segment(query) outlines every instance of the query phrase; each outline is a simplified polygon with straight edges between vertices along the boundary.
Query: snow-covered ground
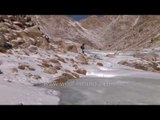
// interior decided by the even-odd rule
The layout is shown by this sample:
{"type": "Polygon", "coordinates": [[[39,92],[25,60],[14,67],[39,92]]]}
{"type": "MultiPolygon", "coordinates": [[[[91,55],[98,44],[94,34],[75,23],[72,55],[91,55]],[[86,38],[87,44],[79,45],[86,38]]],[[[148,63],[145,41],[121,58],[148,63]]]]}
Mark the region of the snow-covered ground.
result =
{"type": "Polygon", "coordinates": [[[56,90],[60,92],[59,96],[60,100],[59,104],[67,104],[72,105],[76,104],[85,105],[101,104],[118,105],[125,105],[129,104],[138,105],[151,105],[160,104],[160,93],[159,95],[160,89],[160,74],[152,72],[148,72],[121,65],[118,65],[117,62],[124,59],[135,59],[129,54],[123,53],[120,55],[115,56],[114,58],[106,57],[105,56],[104,52],[92,51],[91,50],[89,55],[97,53],[95,54],[104,60],[100,61],[103,62],[104,66],[102,67],[96,67],[95,65],[91,65],[85,68],[88,70],[87,76],[82,78],[64,83],[58,86],[40,86],[47,88],[56,90]]]}
{"type": "MultiPolygon", "coordinates": [[[[45,88],[40,88],[46,83],[53,81],[58,76],[66,69],[73,71],[72,63],[68,62],[65,63],[61,62],[62,70],[60,70],[55,74],[48,74],[44,73],[42,68],[38,65],[41,63],[41,59],[45,59],[55,57],[56,53],[52,51],[44,51],[40,49],[39,50],[38,54],[32,54],[26,55],[17,50],[13,50],[13,54],[0,54],[0,70],[3,72],[0,75],[0,104],[63,104],[131,104],[159,104],[160,99],[158,94],[160,91],[159,83],[160,84],[159,77],[160,79],[160,74],[152,72],[144,71],[118,64],[119,61],[128,59],[133,60],[137,59],[132,56],[132,51],[123,53],[119,53],[114,56],[115,52],[110,52],[94,50],[86,50],[86,54],[89,59],[88,64],[83,64],[77,63],[79,67],[83,68],[87,70],[87,75],[81,75],[79,79],[72,80],[66,83],[74,83],[71,85],[57,86],[51,87],[45,86],[45,88]],[[22,70],[18,69],[18,72],[13,71],[13,68],[17,68],[20,64],[26,64],[34,68],[34,71],[28,70],[22,70]],[[78,84],[84,83],[95,83],[102,84],[106,82],[110,87],[98,86],[94,86],[79,85],[75,85],[74,81],[78,84]],[[32,75],[38,75],[42,78],[36,79],[28,76],[32,75]],[[37,83],[43,83],[41,87],[34,87],[33,85],[37,83]],[[102,63],[104,66],[99,66],[95,63],[102,63]],[[112,85],[116,85],[118,87],[111,87],[112,85]],[[107,57],[108,54],[114,57],[107,57]],[[149,94],[152,94],[152,97],[149,97],[149,94]]],[[[58,53],[58,56],[65,58],[70,58],[75,59],[76,53],[68,52],[66,53],[58,53]]]]}
{"type": "Polygon", "coordinates": [[[40,88],[36,88],[32,86],[25,85],[13,83],[5,82],[7,81],[0,80],[0,104],[3,105],[49,105],[58,104],[59,100],[59,98],[55,95],[58,95],[58,92],[53,90],[44,89],[40,88]]]}

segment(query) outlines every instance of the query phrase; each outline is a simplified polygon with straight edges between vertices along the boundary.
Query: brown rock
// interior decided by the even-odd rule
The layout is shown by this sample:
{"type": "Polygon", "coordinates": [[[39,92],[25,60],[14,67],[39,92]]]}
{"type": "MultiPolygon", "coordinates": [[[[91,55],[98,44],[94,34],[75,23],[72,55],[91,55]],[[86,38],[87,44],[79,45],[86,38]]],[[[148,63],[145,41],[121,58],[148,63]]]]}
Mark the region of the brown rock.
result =
{"type": "Polygon", "coordinates": [[[149,69],[146,67],[150,67],[149,66],[141,64],[142,63],[135,63],[132,65],[130,65],[138,69],[147,70],[149,69]]]}
{"type": "Polygon", "coordinates": [[[56,68],[52,67],[46,67],[48,68],[44,68],[44,73],[52,74],[56,74],[57,72],[56,68]]]}
{"type": "Polygon", "coordinates": [[[79,78],[79,75],[77,73],[71,72],[72,75],[76,77],[74,78],[79,78]]]}
{"type": "Polygon", "coordinates": [[[7,40],[1,32],[0,35],[0,52],[5,53],[7,50],[12,48],[12,44],[11,46],[8,42],[7,44],[7,40]]]}
{"type": "Polygon", "coordinates": [[[115,56],[115,54],[107,54],[106,57],[109,57],[114,58],[115,56]]]}
{"type": "Polygon", "coordinates": [[[53,83],[57,82],[55,83],[61,83],[66,82],[71,79],[74,79],[74,76],[68,73],[63,73],[60,77],[53,82],[53,83]]]}
{"type": "Polygon", "coordinates": [[[26,70],[24,69],[28,66],[26,65],[19,65],[18,68],[22,70],[26,70]]]}
{"type": "Polygon", "coordinates": [[[79,75],[77,73],[71,72],[71,71],[66,69],[65,72],[72,74],[74,77],[75,78],[79,78],[79,75]]]}
{"type": "Polygon", "coordinates": [[[78,65],[76,64],[75,64],[72,66],[76,69],[78,69],[78,65]]]}
{"type": "Polygon", "coordinates": [[[38,39],[42,42],[40,42],[40,47],[44,49],[50,50],[49,45],[49,44],[45,38],[40,38],[38,39]]]}
{"type": "Polygon", "coordinates": [[[97,65],[102,66],[104,65],[101,63],[97,63],[97,65]]]}
{"type": "Polygon", "coordinates": [[[35,68],[29,66],[28,69],[32,71],[35,71],[35,68]]]}
{"type": "Polygon", "coordinates": [[[81,54],[78,55],[74,58],[80,62],[80,63],[84,64],[88,64],[88,62],[86,58],[81,54]]]}
{"type": "Polygon", "coordinates": [[[147,70],[148,71],[156,72],[156,70],[152,67],[148,67],[147,70]]]}
{"type": "Polygon", "coordinates": [[[57,60],[53,58],[48,60],[51,61],[49,62],[55,63],[60,65],[60,62],[57,60]]]}
{"type": "Polygon", "coordinates": [[[71,58],[70,60],[72,64],[75,63],[74,59],[71,58]]]}
{"type": "Polygon", "coordinates": [[[57,65],[55,66],[54,66],[56,70],[60,70],[61,68],[62,67],[57,65]]]}
{"type": "Polygon", "coordinates": [[[22,70],[28,69],[29,70],[34,71],[36,70],[28,65],[24,65],[26,64],[22,65],[19,65],[18,68],[22,70]]]}
{"type": "Polygon", "coordinates": [[[156,54],[148,54],[142,57],[142,59],[144,59],[148,61],[156,61],[158,57],[158,55],[156,54]]]}
{"type": "Polygon", "coordinates": [[[42,67],[53,67],[53,65],[51,64],[49,64],[49,60],[42,60],[42,67]]]}
{"type": "Polygon", "coordinates": [[[24,75],[30,78],[33,76],[31,73],[27,73],[24,75]]]}
{"type": "Polygon", "coordinates": [[[78,53],[78,51],[76,45],[70,45],[67,47],[67,51],[78,53]]]}
{"type": "Polygon", "coordinates": [[[7,52],[7,49],[6,49],[2,47],[0,47],[0,52],[3,53],[7,52]]]}
{"type": "Polygon", "coordinates": [[[25,31],[26,35],[32,38],[39,37],[43,36],[42,35],[41,30],[40,32],[37,26],[33,26],[35,27],[26,28],[25,31]]]}
{"type": "Polygon", "coordinates": [[[22,28],[25,28],[23,24],[22,23],[18,21],[14,21],[13,23],[18,26],[22,28]]]}
{"type": "Polygon", "coordinates": [[[59,57],[57,59],[62,62],[65,63],[67,62],[63,59],[64,58],[59,57]]]}
{"type": "Polygon", "coordinates": [[[158,63],[153,62],[146,64],[145,65],[142,61],[142,63],[138,63],[134,61],[123,61],[119,62],[119,64],[125,65],[139,69],[147,71],[157,72],[160,71],[160,68],[158,67],[158,63]]]}
{"type": "Polygon", "coordinates": [[[84,69],[79,69],[77,70],[74,71],[80,74],[86,75],[87,71],[84,69]]]}
{"type": "Polygon", "coordinates": [[[126,61],[123,61],[123,60],[117,63],[123,65],[127,65],[130,64],[126,61]]]}

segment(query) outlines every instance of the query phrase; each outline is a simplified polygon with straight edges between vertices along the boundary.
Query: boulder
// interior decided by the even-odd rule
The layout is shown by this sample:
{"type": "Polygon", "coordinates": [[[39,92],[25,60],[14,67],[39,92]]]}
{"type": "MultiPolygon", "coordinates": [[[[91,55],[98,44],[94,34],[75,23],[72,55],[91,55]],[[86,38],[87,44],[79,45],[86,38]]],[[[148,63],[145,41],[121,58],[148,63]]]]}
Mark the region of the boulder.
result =
{"type": "Polygon", "coordinates": [[[22,70],[26,70],[27,69],[32,71],[36,71],[35,70],[32,66],[31,68],[29,65],[22,64],[24,65],[19,65],[18,68],[22,70]]]}
{"type": "Polygon", "coordinates": [[[44,68],[44,73],[52,74],[56,74],[57,72],[56,68],[54,67],[46,67],[48,68],[44,68]]]}
{"type": "Polygon", "coordinates": [[[35,27],[30,27],[25,29],[24,31],[26,35],[32,38],[41,37],[42,37],[42,32],[40,31],[39,30],[37,26],[33,26],[35,27]]]}
{"type": "Polygon", "coordinates": [[[8,43],[7,44],[7,40],[1,32],[0,34],[0,52],[4,53],[5,52],[9,49],[13,48],[12,47],[12,45],[8,43]]]}
{"type": "Polygon", "coordinates": [[[40,66],[45,67],[53,67],[53,65],[51,64],[49,64],[49,60],[42,60],[42,65],[40,66]]]}
{"type": "Polygon", "coordinates": [[[98,66],[103,66],[103,64],[101,63],[97,63],[98,66]]]}
{"type": "Polygon", "coordinates": [[[72,66],[76,69],[78,69],[78,65],[76,64],[75,64],[72,66]]]}
{"type": "Polygon", "coordinates": [[[0,74],[4,74],[3,73],[0,69],[0,74]]]}
{"type": "Polygon", "coordinates": [[[71,79],[74,79],[75,77],[69,73],[63,73],[61,76],[54,81],[52,82],[55,83],[62,83],[66,82],[71,79]]]}
{"type": "Polygon", "coordinates": [[[71,72],[72,75],[76,77],[74,78],[79,78],[79,75],[77,73],[71,72]]]}
{"type": "Polygon", "coordinates": [[[57,65],[54,66],[56,70],[61,70],[61,66],[57,65]]]}
{"type": "Polygon", "coordinates": [[[73,65],[75,63],[74,59],[70,58],[72,59],[69,59],[73,65]]]}
{"type": "Polygon", "coordinates": [[[14,21],[13,24],[14,24],[18,26],[19,26],[19,27],[24,29],[25,28],[23,24],[22,23],[18,21],[14,21]]]}
{"type": "Polygon", "coordinates": [[[81,54],[78,55],[74,58],[79,62],[83,64],[88,64],[88,62],[86,58],[81,54]]]}
{"type": "Polygon", "coordinates": [[[107,54],[106,57],[114,58],[115,56],[115,54],[107,54]]]}
{"type": "Polygon", "coordinates": [[[60,63],[57,59],[53,58],[50,58],[49,61],[53,63],[55,63],[59,65],[60,65],[60,63]]]}
{"type": "Polygon", "coordinates": [[[87,71],[84,69],[78,69],[74,71],[78,73],[81,74],[86,75],[87,71]]]}
{"type": "Polygon", "coordinates": [[[67,51],[71,52],[78,53],[78,50],[76,45],[70,45],[67,47],[67,51]]]}
{"type": "Polygon", "coordinates": [[[70,71],[70,70],[66,70],[64,71],[71,74],[75,77],[73,78],[79,78],[79,75],[77,73],[73,72],[70,71]]]}
{"type": "Polygon", "coordinates": [[[64,63],[66,63],[66,62],[63,58],[59,57],[56,59],[64,63]]]}

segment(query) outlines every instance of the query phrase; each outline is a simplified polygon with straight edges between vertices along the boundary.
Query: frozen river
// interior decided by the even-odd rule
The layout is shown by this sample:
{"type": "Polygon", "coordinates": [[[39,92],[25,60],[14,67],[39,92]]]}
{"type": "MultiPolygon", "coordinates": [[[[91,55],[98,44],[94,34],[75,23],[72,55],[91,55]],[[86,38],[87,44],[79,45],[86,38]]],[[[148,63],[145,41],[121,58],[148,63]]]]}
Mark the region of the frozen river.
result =
{"type": "MultiPolygon", "coordinates": [[[[81,78],[74,80],[69,81],[58,86],[46,87],[51,90],[53,89],[59,91],[59,95],[57,96],[61,99],[60,100],[59,104],[72,105],[96,105],[100,104],[115,105],[125,105],[129,104],[138,105],[147,105],[160,104],[160,74],[151,72],[147,72],[130,68],[116,64],[117,59],[113,60],[112,59],[109,63],[114,65],[111,67],[101,67],[98,69],[91,69],[93,70],[87,73],[87,77],[81,78]]],[[[91,53],[93,54],[102,55],[102,53],[97,51],[93,52],[91,53]]],[[[130,55],[122,55],[117,58],[120,59],[128,56],[130,55]]]]}

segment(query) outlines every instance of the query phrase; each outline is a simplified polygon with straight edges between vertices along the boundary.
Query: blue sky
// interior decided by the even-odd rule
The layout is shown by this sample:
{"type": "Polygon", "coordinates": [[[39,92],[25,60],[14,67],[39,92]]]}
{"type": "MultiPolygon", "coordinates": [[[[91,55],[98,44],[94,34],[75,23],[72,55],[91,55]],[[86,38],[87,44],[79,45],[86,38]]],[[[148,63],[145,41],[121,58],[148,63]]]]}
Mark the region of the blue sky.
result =
{"type": "Polygon", "coordinates": [[[76,20],[84,19],[85,18],[89,16],[90,15],[68,15],[71,17],[76,20]]]}
{"type": "MultiPolygon", "coordinates": [[[[75,20],[80,20],[85,18],[91,15],[67,15],[73,18],[75,20]]],[[[102,15],[96,15],[99,16],[104,16],[102,15]]]]}

